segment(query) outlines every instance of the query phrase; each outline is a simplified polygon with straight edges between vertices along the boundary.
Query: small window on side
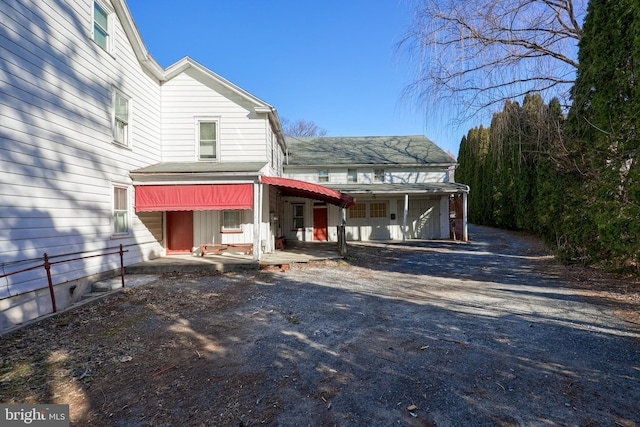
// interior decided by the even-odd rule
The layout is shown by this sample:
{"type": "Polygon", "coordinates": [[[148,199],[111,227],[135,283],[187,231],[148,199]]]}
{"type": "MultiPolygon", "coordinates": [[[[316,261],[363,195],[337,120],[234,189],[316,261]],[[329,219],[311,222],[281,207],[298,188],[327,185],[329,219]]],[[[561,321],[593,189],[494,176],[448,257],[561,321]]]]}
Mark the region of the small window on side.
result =
{"type": "Polygon", "coordinates": [[[128,214],[128,192],[126,187],[114,187],[113,200],[113,221],[114,227],[113,229],[114,235],[128,234],[129,232],[128,221],[129,223],[128,214]]]}
{"type": "Polygon", "coordinates": [[[217,157],[217,122],[213,121],[200,121],[198,128],[199,152],[199,160],[215,160],[217,157]]]}
{"type": "Polygon", "coordinates": [[[318,173],[318,182],[329,182],[329,170],[325,170],[327,169],[323,170],[319,170],[318,173]]]}
{"type": "Polygon", "coordinates": [[[230,210],[228,211],[223,211],[223,222],[222,231],[232,231],[236,232],[242,230],[242,212],[239,210],[230,210]]]}
{"type": "Polygon", "coordinates": [[[94,2],[93,21],[93,39],[100,47],[106,51],[109,51],[110,43],[109,14],[105,8],[101,6],[98,2],[94,2]]]}
{"type": "Polygon", "coordinates": [[[129,147],[129,131],[130,109],[130,103],[129,99],[119,92],[115,90],[114,105],[114,141],[117,143],[129,147]]]}

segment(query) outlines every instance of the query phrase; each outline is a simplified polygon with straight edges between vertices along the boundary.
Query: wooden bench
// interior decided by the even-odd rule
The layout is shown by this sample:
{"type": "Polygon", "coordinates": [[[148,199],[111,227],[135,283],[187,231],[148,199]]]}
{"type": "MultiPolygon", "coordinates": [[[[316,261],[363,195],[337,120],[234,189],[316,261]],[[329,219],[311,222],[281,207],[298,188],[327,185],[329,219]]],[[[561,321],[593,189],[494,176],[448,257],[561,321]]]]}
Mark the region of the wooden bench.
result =
{"type": "Polygon", "coordinates": [[[248,255],[253,254],[253,244],[227,244],[227,246],[248,255]]]}
{"type": "Polygon", "coordinates": [[[211,253],[215,254],[223,252],[227,250],[228,246],[227,245],[217,244],[202,244],[200,245],[201,249],[201,255],[199,256],[203,256],[211,253]]]}
{"type": "Polygon", "coordinates": [[[248,255],[253,254],[253,244],[200,244],[201,252],[200,257],[208,254],[217,254],[228,251],[233,250],[244,253],[248,255]]]}

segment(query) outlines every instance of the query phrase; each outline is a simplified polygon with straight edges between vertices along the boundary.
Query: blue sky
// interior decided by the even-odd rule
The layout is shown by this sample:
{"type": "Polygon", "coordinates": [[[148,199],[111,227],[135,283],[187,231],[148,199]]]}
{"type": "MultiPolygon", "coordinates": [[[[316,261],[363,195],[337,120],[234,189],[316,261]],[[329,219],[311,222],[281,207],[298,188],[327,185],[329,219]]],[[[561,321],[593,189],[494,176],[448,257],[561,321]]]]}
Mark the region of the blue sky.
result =
{"type": "Polygon", "coordinates": [[[289,0],[227,0],[223,1],[197,0],[170,1],[128,0],[129,8],[150,53],[164,68],[188,55],[203,65],[275,107],[282,118],[311,120],[328,131],[329,136],[406,135],[423,134],[457,157],[460,140],[475,123],[461,127],[454,126],[446,115],[427,120],[423,107],[403,99],[403,90],[411,83],[413,66],[395,48],[411,23],[415,0],[325,0],[321,1],[289,0]]]}

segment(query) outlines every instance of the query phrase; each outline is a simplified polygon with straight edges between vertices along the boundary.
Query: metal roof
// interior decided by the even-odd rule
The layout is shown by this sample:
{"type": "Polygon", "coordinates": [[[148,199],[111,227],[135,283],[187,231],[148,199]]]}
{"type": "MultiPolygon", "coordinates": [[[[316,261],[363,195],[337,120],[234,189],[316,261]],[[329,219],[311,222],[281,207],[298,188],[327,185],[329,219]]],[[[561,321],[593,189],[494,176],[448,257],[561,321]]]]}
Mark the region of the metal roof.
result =
{"type": "Polygon", "coordinates": [[[435,183],[391,183],[369,184],[324,184],[326,186],[344,193],[355,195],[360,194],[390,194],[423,193],[441,194],[469,192],[469,187],[465,184],[446,182],[437,182],[435,183]]]}
{"type": "Polygon", "coordinates": [[[174,173],[178,174],[193,173],[240,173],[257,174],[268,164],[260,162],[163,162],[157,164],[138,169],[131,171],[131,175],[142,174],[169,174],[174,173]]]}
{"type": "Polygon", "coordinates": [[[424,136],[419,135],[413,136],[380,136],[358,137],[323,137],[309,138],[287,137],[286,140],[289,151],[288,166],[318,166],[347,165],[351,166],[362,165],[377,165],[438,166],[456,165],[456,161],[433,142],[424,136]]]}

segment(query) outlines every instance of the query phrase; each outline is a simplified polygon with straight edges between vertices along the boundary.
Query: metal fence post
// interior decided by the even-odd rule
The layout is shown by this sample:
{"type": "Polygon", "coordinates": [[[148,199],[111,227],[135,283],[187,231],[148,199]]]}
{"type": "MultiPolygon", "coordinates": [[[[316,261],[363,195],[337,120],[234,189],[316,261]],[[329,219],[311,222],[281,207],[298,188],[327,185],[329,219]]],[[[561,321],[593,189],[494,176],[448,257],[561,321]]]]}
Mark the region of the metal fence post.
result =
{"type": "Polygon", "coordinates": [[[122,244],[120,244],[120,249],[119,253],[120,257],[120,264],[121,274],[122,288],[125,288],[125,274],[123,257],[123,253],[124,253],[122,244]]]}
{"type": "Polygon", "coordinates": [[[51,274],[51,263],[49,262],[49,258],[47,253],[45,253],[44,256],[44,267],[46,271],[47,274],[48,284],[50,292],[53,310],[53,313],[57,312],[57,310],[53,285],[51,274]]]}

